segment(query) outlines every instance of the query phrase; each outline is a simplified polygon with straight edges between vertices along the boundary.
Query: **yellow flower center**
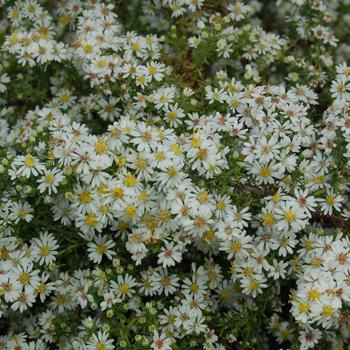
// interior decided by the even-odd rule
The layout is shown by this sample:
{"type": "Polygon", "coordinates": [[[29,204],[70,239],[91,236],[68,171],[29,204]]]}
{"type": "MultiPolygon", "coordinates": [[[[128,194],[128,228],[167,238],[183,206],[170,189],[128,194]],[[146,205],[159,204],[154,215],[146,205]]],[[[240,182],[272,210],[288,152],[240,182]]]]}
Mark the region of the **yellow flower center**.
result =
{"type": "Polygon", "coordinates": [[[37,293],[42,294],[40,293],[44,293],[46,289],[46,285],[42,282],[41,282],[36,289],[37,293]]]}
{"type": "Polygon", "coordinates": [[[315,301],[313,300],[317,300],[320,296],[320,292],[317,290],[313,289],[309,291],[308,294],[309,299],[315,301]]]}
{"type": "Polygon", "coordinates": [[[60,96],[61,101],[64,102],[68,102],[68,101],[70,97],[68,93],[64,93],[64,94],[60,96]]]}
{"type": "Polygon", "coordinates": [[[55,178],[54,174],[50,173],[48,173],[45,177],[45,182],[49,183],[49,184],[53,183],[55,178]]]}
{"type": "Polygon", "coordinates": [[[284,214],[284,216],[285,220],[289,223],[291,223],[295,220],[296,216],[294,212],[290,209],[288,209],[284,214]]]}
{"type": "Polygon", "coordinates": [[[335,203],[335,199],[334,196],[330,195],[326,197],[326,201],[328,205],[333,205],[335,203]]]}
{"type": "Polygon", "coordinates": [[[127,207],[126,208],[124,211],[125,216],[132,218],[136,216],[137,209],[133,206],[131,205],[127,207]]]}
{"type": "Polygon", "coordinates": [[[124,190],[122,188],[118,187],[117,187],[113,189],[113,196],[116,198],[123,198],[124,194],[124,190]]]}
{"type": "Polygon", "coordinates": [[[305,245],[304,245],[306,250],[310,251],[313,247],[313,242],[311,240],[307,240],[305,243],[305,245]]]}
{"type": "Polygon", "coordinates": [[[244,275],[247,276],[252,276],[254,272],[253,268],[249,267],[248,266],[245,270],[244,268],[244,275]]]}
{"type": "Polygon", "coordinates": [[[259,288],[259,284],[257,280],[253,279],[249,282],[249,288],[254,291],[255,290],[257,290],[259,288]]]}
{"type": "Polygon", "coordinates": [[[104,350],[106,349],[105,342],[98,342],[96,345],[96,350],[104,350]]]}
{"type": "Polygon", "coordinates": [[[97,253],[101,255],[105,253],[107,250],[106,246],[104,244],[100,244],[98,245],[97,245],[96,249],[97,253]]]}
{"type": "Polygon", "coordinates": [[[332,316],[332,315],[334,311],[332,307],[330,306],[325,305],[324,307],[323,305],[322,314],[326,317],[328,317],[332,316]]]}
{"type": "Polygon", "coordinates": [[[22,219],[27,215],[27,212],[23,209],[19,209],[17,213],[17,216],[22,219]]]}
{"type": "Polygon", "coordinates": [[[48,247],[41,247],[40,250],[40,254],[43,256],[47,256],[50,252],[50,248],[48,247]]]}
{"type": "Polygon", "coordinates": [[[197,148],[200,146],[201,142],[201,141],[200,137],[196,136],[198,137],[193,137],[193,140],[192,138],[191,143],[192,147],[197,148]]]}
{"type": "Polygon", "coordinates": [[[172,111],[168,112],[168,118],[171,120],[175,120],[177,116],[176,112],[175,111],[172,111]]]}
{"type": "Polygon", "coordinates": [[[174,178],[178,175],[176,174],[178,173],[176,168],[174,167],[170,167],[167,172],[167,173],[170,178],[174,178]]]}
{"type": "Polygon", "coordinates": [[[265,214],[263,218],[263,225],[268,226],[272,226],[275,222],[276,221],[274,215],[270,213],[266,214],[265,214]]]}
{"type": "Polygon", "coordinates": [[[217,208],[220,210],[224,210],[225,208],[225,203],[223,201],[219,201],[218,203],[217,201],[217,208]]]}
{"type": "Polygon", "coordinates": [[[118,166],[120,166],[120,167],[125,165],[126,164],[126,160],[125,157],[121,156],[117,156],[116,158],[115,156],[115,161],[118,166]]]}
{"type": "Polygon", "coordinates": [[[154,66],[150,66],[148,69],[149,74],[151,75],[155,75],[157,72],[157,68],[154,66]]]}
{"type": "Polygon", "coordinates": [[[203,233],[203,238],[209,241],[213,240],[215,236],[215,235],[214,231],[210,230],[207,231],[203,233]]]}
{"type": "Polygon", "coordinates": [[[93,214],[88,214],[85,218],[85,224],[91,227],[94,227],[96,225],[97,221],[97,219],[95,215],[93,214]]]}
{"type": "Polygon", "coordinates": [[[129,290],[129,286],[126,284],[121,284],[119,287],[119,289],[122,294],[126,294],[129,290]]]}
{"type": "Polygon", "coordinates": [[[82,192],[79,194],[79,198],[80,202],[86,204],[86,203],[90,203],[92,199],[91,193],[89,192],[82,192]]]}
{"type": "Polygon", "coordinates": [[[162,210],[159,216],[159,220],[163,223],[164,223],[170,220],[171,216],[170,212],[164,210],[163,212],[162,210]]]}
{"type": "Polygon", "coordinates": [[[164,152],[160,151],[155,152],[155,156],[154,154],[156,160],[159,161],[161,161],[165,159],[165,157],[164,152]]]}
{"type": "Polygon", "coordinates": [[[209,202],[208,201],[208,193],[206,192],[200,192],[198,195],[198,200],[201,204],[209,202]]]}
{"type": "Polygon", "coordinates": [[[220,298],[225,301],[228,300],[229,300],[230,296],[230,294],[228,290],[225,290],[220,293],[220,298]]]}
{"type": "Polygon", "coordinates": [[[140,193],[138,197],[141,202],[143,202],[147,201],[148,197],[148,196],[147,192],[143,191],[141,192],[140,193]]]}
{"type": "Polygon", "coordinates": [[[35,163],[35,162],[34,158],[30,155],[26,155],[24,161],[24,162],[26,166],[31,168],[34,167],[35,163]]]}
{"type": "Polygon", "coordinates": [[[92,52],[93,50],[93,46],[89,44],[87,44],[83,46],[83,49],[86,54],[87,52],[87,54],[92,52]]]}
{"type": "Polygon", "coordinates": [[[298,307],[298,308],[301,313],[305,313],[308,312],[309,308],[309,305],[307,303],[303,302],[301,302],[298,307]]]}
{"type": "Polygon", "coordinates": [[[314,257],[316,258],[312,258],[310,262],[313,267],[320,267],[322,262],[322,260],[320,258],[314,257]]]}
{"type": "Polygon", "coordinates": [[[103,214],[107,214],[108,212],[108,206],[106,205],[102,205],[100,206],[100,210],[103,214]]]}
{"type": "Polygon", "coordinates": [[[239,103],[240,102],[236,99],[232,99],[231,102],[231,106],[235,108],[238,107],[239,103]]]}
{"type": "Polygon", "coordinates": [[[137,168],[137,169],[142,170],[143,170],[147,167],[148,163],[147,159],[142,158],[138,158],[135,163],[135,164],[137,168]]]}
{"type": "Polygon", "coordinates": [[[140,84],[144,84],[145,82],[145,76],[140,76],[137,78],[137,82],[140,84]]]}
{"type": "Polygon", "coordinates": [[[276,193],[276,194],[272,196],[272,201],[276,203],[278,203],[281,199],[281,197],[279,193],[276,193]]]}
{"type": "Polygon", "coordinates": [[[9,256],[9,250],[5,247],[3,247],[0,252],[0,259],[3,260],[7,260],[9,256]]]}
{"type": "Polygon", "coordinates": [[[95,150],[97,154],[102,154],[107,152],[108,148],[106,142],[107,141],[100,139],[102,140],[98,140],[95,145],[95,150]]]}
{"type": "Polygon", "coordinates": [[[140,48],[141,48],[139,43],[137,42],[133,42],[131,48],[132,46],[132,50],[136,52],[140,50],[140,48]]]}
{"type": "Polygon", "coordinates": [[[98,68],[103,69],[106,65],[107,64],[106,61],[107,60],[101,59],[99,60],[98,60],[97,64],[98,68]]]}
{"type": "Polygon", "coordinates": [[[136,185],[137,181],[137,179],[132,175],[128,175],[124,180],[124,184],[129,187],[132,187],[136,185]]]}
{"type": "Polygon", "coordinates": [[[261,167],[260,170],[260,176],[265,177],[269,177],[271,174],[271,169],[268,167],[261,167]]]}
{"type": "Polygon", "coordinates": [[[107,193],[108,192],[108,188],[107,185],[103,184],[101,184],[97,189],[98,192],[100,192],[98,193],[102,195],[107,193]]]}
{"type": "Polygon", "coordinates": [[[242,248],[241,244],[238,240],[234,240],[231,245],[231,251],[234,253],[238,253],[241,249],[242,248]]]}
{"type": "Polygon", "coordinates": [[[197,283],[192,283],[190,287],[190,291],[193,293],[197,293],[199,289],[199,287],[197,283]]]}
{"type": "Polygon", "coordinates": [[[180,146],[176,144],[172,144],[170,147],[171,151],[175,154],[178,155],[182,153],[180,146]]]}
{"type": "Polygon", "coordinates": [[[19,277],[19,279],[20,283],[24,285],[25,285],[26,283],[27,285],[30,280],[30,275],[27,273],[22,273],[19,277]]]}
{"type": "Polygon", "coordinates": [[[314,182],[317,184],[322,184],[324,181],[324,176],[320,175],[321,176],[315,176],[314,178],[314,182]]]}
{"type": "Polygon", "coordinates": [[[37,7],[33,4],[30,4],[28,7],[28,12],[33,13],[35,12],[36,8],[37,7]]]}

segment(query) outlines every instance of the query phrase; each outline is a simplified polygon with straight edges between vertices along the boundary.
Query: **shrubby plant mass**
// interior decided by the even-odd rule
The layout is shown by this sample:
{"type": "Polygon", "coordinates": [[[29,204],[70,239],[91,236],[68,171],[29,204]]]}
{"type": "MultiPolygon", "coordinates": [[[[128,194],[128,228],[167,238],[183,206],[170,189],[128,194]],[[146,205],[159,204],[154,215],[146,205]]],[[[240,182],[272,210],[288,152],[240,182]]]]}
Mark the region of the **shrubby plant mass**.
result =
{"type": "Polygon", "coordinates": [[[0,45],[0,312],[0,349],[152,350],[185,349],[348,349],[350,345],[350,212],[349,208],[350,112],[350,0],[227,1],[203,0],[99,1],[1,0],[0,45]]]}

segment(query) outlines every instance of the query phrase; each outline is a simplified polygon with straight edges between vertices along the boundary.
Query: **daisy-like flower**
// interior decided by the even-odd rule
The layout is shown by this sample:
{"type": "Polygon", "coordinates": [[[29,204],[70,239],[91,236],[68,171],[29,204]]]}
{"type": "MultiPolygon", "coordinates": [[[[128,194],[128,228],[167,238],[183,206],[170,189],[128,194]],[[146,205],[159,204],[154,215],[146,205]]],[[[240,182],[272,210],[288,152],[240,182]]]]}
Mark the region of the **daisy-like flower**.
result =
{"type": "Polygon", "coordinates": [[[179,279],[175,274],[171,274],[171,276],[168,272],[167,269],[159,269],[159,271],[155,273],[151,276],[151,281],[153,282],[154,286],[154,290],[160,295],[164,293],[165,297],[166,296],[173,294],[177,291],[179,287],[179,282],[178,284],[179,279]]]}
{"type": "Polygon", "coordinates": [[[31,291],[24,291],[20,292],[18,297],[16,301],[11,305],[11,309],[14,311],[18,310],[22,313],[24,311],[28,309],[28,307],[32,307],[34,302],[35,302],[35,298],[33,292],[31,291]]]}
{"type": "Polygon", "coordinates": [[[323,294],[317,302],[311,304],[310,309],[314,319],[316,321],[324,327],[329,328],[335,324],[337,315],[342,304],[340,297],[323,294]]]}
{"type": "Polygon", "coordinates": [[[109,334],[105,332],[100,332],[100,330],[97,334],[93,334],[89,341],[87,343],[86,349],[89,350],[112,350],[116,347],[113,344],[114,340],[112,339],[108,339],[109,334]]]}
{"type": "Polygon", "coordinates": [[[63,107],[68,107],[75,103],[76,98],[69,89],[64,89],[60,91],[59,91],[57,95],[58,95],[56,99],[58,104],[65,106],[63,107]]]}
{"type": "Polygon", "coordinates": [[[27,0],[24,4],[23,15],[26,16],[31,19],[34,19],[40,15],[40,14],[43,10],[41,6],[34,0],[27,0]]]}
{"type": "Polygon", "coordinates": [[[28,295],[32,294],[39,284],[40,283],[40,279],[38,277],[38,270],[33,270],[33,265],[32,263],[28,263],[24,264],[23,262],[23,265],[19,265],[15,270],[16,278],[20,283],[28,295]]]}
{"type": "Polygon", "coordinates": [[[53,235],[48,233],[49,232],[45,232],[40,234],[39,238],[35,238],[32,240],[34,247],[34,255],[36,256],[35,260],[39,262],[40,266],[44,264],[48,265],[52,262],[54,262],[56,258],[55,255],[57,254],[57,250],[59,247],[56,240],[53,235]]]}
{"type": "Polygon", "coordinates": [[[165,68],[166,67],[162,64],[161,63],[152,61],[152,62],[146,64],[146,66],[140,68],[141,75],[142,74],[146,76],[151,80],[153,79],[157,81],[161,81],[163,79],[165,68]]]}
{"type": "Polygon", "coordinates": [[[167,108],[171,102],[172,104],[175,96],[175,92],[174,88],[166,87],[164,88],[159,89],[153,93],[153,97],[156,109],[158,110],[164,107],[167,108]]]}
{"type": "Polygon", "coordinates": [[[288,231],[289,232],[284,232],[280,234],[275,238],[271,239],[271,243],[270,245],[272,250],[278,250],[278,254],[281,256],[286,257],[288,253],[289,254],[293,254],[293,248],[297,245],[298,241],[294,232],[288,231]]]}
{"type": "Polygon", "coordinates": [[[164,334],[159,334],[157,330],[154,331],[152,346],[151,344],[151,346],[153,350],[171,350],[172,348],[171,343],[172,345],[172,342],[170,338],[169,338],[164,334]]]}
{"type": "Polygon", "coordinates": [[[15,174],[16,175],[12,175],[12,179],[14,179],[14,176],[16,177],[23,176],[27,178],[28,178],[32,175],[37,176],[45,171],[45,166],[35,157],[30,154],[28,154],[24,156],[17,156],[14,160],[12,164],[13,167],[15,167],[15,174]]]}
{"type": "Polygon", "coordinates": [[[303,209],[308,217],[311,218],[312,214],[315,210],[315,207],[317,207],[317,202],[314,196],[309,195],[309,190],[307,189],[303,191],[299,189],[296,188],[294,192],[296,198],[299,206],[303,209]]]}
{"type": "Polygon", "coordinates": [[[256,161],[253,165],[249,165],[249,172],[255,176],[258,183],[261,184],[272,184],[275,182],[274,178],[281,178],[281,173],[280,166],[273,161],[269,162],[271,163],[265,164],[261,164],[257,162],[256,161]]]}
{"type": "Polygon", "coordinates": [[[298,232],[306,226],[307,222],[307,217],[305,213],[296,203],[292,202],[286,202],[281,204],[279,208],[276,208],[277,227],[280,230],[285,232],[290,231],[298,232]]]}
{"type": "Polygon", "coordinates": [[[118,18],[116,0],[68,0],[47,2],[40,0],[0,0],[3,17],[0,26],[3,38],[0,69],[0,314],[7,328],[0,337],[0,348],[38,350],[46,348],[100,350],[145,348],[155,350],[199,348],[217,350],[233,347],[253,324],[248,317],[234,334],[225,334],[225,325],[219,322],[231,310],[261,313],[259,295],[273,307],[270,321],[265,317],[255,330],[257,338],[265,338],[255,347],[264,350],[271,344],[308,348],[348,348],[350,323],[346,316],[350,298],[350,239],[344,232],[348,218],[350,150],[350,68],[346,63],[336,66],[334,62],[347,60],[350,46],[344,41],[337,50],[329,50],[336,42],[333,32],[346,39],[349,1],[278,0],[273,9],[279,19],[272,28],[261,28],[261,1],[221,1],[187,0],[125,1],[125,16],[131,15],[133,26],[118,18]],[[289,285],[294,285],[290,294],[291,316],[286,320],[281,309],[284,302],[282,285],[289,285]],[[114,318],[122,316],[123,326],[119,333],[114,318]],[[80,246],[89,262],[76,253],[80,246]],[[125,338],[122,331],[131,329],[132,337],[125,338]],[[21,74],[14,63],[27,66],[21,74]],[[285,17],[287,28],[280,26],[285,17]],[[154,30],[159,34],[143,34],[154,30]],[[294,69],[286,72],[286,64],[294,69]],[[309,53],[315,45],[319,50],[309,53]]]}
{"type": "Polygon", "coordinates": [[[250,221],[252,216],[250,212],[249,214],[249,209],[250,208],[246,207],[240,210],[234,205],[233,208],[233,218],[238,227],[241,229],[248,226],[248,222],[250,221]]]}
{"type": "Polygon", "coordinates": [[[164,268],[172,266],[175,266],[175,264],[181,262],[182,258],[181,247],[182,246],[176,245],[172,242],[167,242],[165,243],[165,247],[162,248],[160,253],[158,255],[158,264],[161,264],[164,268]]]}
{"type": "Polygon", "coordinates": [[[41,275],[39,284],[38,285],[35,290],[35,292],[40,298],[41,302],[44,302],[46,298],[49,294],[55,290],[55,287],[54,282],[47,282],[50,276],[48,273],[44,272],[41,275]]]}
{"type": "Polygon", "coordinates": [[[220,249],[228,253],[227,259],[232,259],[236,257],[245,257],[249,256],[248,249],[252,248],[251,241],[251,236],[246,235],[243,233],[238,233],[234,235],[233,234],[232,238],[221,242],[221,244],[220,249]]]}
{"type": "Polygon", "coordinates": [[[136,281],[133,277],[128,274],[124,275],[126,276],[118,275],[117,280],[117,282],[113,281],[111,283],[111,289],[115,294],[117,298],[125,299],[125,297],[132,297],[132,296],[135,292],[136,291],[132,288],[137,285],[136,281]]]}
{"type": "Polygon", "coordinates": [[[297,321],[299,321],[305,324],[307,323],[308,319],[310,316],[310,301],[306,299],[299,299],[292,302],[292,309],[293,315],[297,321]]]}
{"type": "Polygon", "coordinates": [[[260,163],[264,164],[268,163],[271,160],[275,158],[278,154],[281,147],[277,134],[273,134],[271,138],[269,140],[264,136],[259,139],[257,143],[257,155],[260,159],[260,163]]]}
{"type": "Polygon", "coordinates": [[[162,172],[158,172],[155,178],[160,184],[162,186],[168,187],[172,187],[180,185],[186,178],[187,176],[182,170],[183,167],[182,164],[170,163],[169,164],[165,169],[162,169],[162,172]]]}
{"type": "Polygon", "coordinates": [[[107,240],[107,236],[105,235],[98,235],[94,237],[94,242],[89,242],[88,245],[89,259],[95,263],[99,264],[102,260],[104,254],[105,255],[111,260],[116,253],[112,250],[113,246],[114,248],[116,243],[111,240],[107,240]]]}
{"type": "Polygon", "coordinates": [[[200,297],[204,295],[207,289],[206,283],[206,279],[205,279],[200,276],[193,275],[191,279],[186,277],[183,281],[182,290],[185,296],[196,297],[200,297]]]}
{"type": "Polygon", "coordinates": [[[228,16],[234,21],[238,22],[244,19],[245,18],[245,14],[249,12],[250,8],[248,5],[246,5],[240,1],[237,1],[233,4],[229,4],[227,8],[229,12],[228,16]]]}
{"type": "Polygon", "coordinates": [[[6,278],[2,278],[0,285],[3,291],[4,295],[4,300],[8,303],[13,302],[19,297],[20,293],[22,290],[22,284],[17,280],[7,274],[6,278]]]}
{"type": "Polygon", "coordinates": [[[175,105],[171,105],[166,108],[165,109],[165,118],[171,127],[176,127],[181,124],[182,119],[185,117],[185,114],[182,108],[179,108],[177,102],[175,105]]]}
{"type": "Polygon", "coordinates": [[[49,195],[51,195],[51,193],[57,193],[57,188],[60,183],[64,180],[64,176],[62,170],[61,172],[58,168],[54,168],[50,170],[45,169],[44,171],[44,175],[39,179],[38,180],[39,185],[38,188],[41,194],[47,190],[49,195]]]}
{"type": "Polygon", "coordinates": [[[275,281],[276,280],[280,278],[285,279],[286,275],[286,269],[288,265],[288,263],[284,263],[283,261],[277,261],[275,258],[272,265],[270,265],[270,271],[268,275],[268,277],[272,277],[275,281]]]}
{"type": "Polygon", "coordinates": [[[211,104],[215,102],[222,103],[227,99],[227,95],[226,93],[223,89],[221,90],[217,89],[219,88],[214,88],[214,91],[211,86],[206,86],[205,91],[206,89],[206,99],[209,100],[209,104],[211,104]]]}
{"type": "Polygon", "coordinates": [[[80,228],[83,233],[88,237],[89,236],[96,231],[101,232],[106,222],[103,221],[101,216],[99,213],[91,212],[87,212],[89,213],[79,215],[77,219],[76,220],[76,226],[80,228]]]}
{"type": "Polygon", "coordinates": [[[16,203],[16,202],[11,205],[11,210],[9,216],[9,217],[16,225],[19,221],[23,220],[27,222],[31,221],[33,217],[33,208],[27,202],[21,203],[16,203]]]}
{"type": "Polygon", "coordinates": [[[300,350],[305,350],[309,349],[314,348],[314,347],[322,337],[322,333],[321,331],[317,329],[313,329],[309,327],[306,329],[301,331],[298,340],[299,338],[300,344],[301,342],[300,350]]]}
{"type": "Polygon", "coordinates": [[[321,211],[326,215],[332,215],[333,211],[333,209],[337,211],[340,211],[342,206],[343,199],[341,195],[337,195],[332,191],[334,190],[327,190],[327,193],[325,198],[319,198],[318,200],[321,206],[321,211]]]}
{"type": "Polygon", "coordinates": [[[107,308],[111,308],[117,303],[122,302],[122,300],[118,298],[115,297],[114,293],[110,292],[108,292],[103,295],[104,299],[105,300],[101,302],[100,305],[102,311],[106,310],[107,308]]]}
{"type": "Polygon", "coordinates": [[[246,277],[241,280],[242,292],[248,295],[251,295],[254,299],[258,294],[262,293],[262,289],[267,287],[266,280],[262,275],[251,275],[253,276],[246,277]]]}

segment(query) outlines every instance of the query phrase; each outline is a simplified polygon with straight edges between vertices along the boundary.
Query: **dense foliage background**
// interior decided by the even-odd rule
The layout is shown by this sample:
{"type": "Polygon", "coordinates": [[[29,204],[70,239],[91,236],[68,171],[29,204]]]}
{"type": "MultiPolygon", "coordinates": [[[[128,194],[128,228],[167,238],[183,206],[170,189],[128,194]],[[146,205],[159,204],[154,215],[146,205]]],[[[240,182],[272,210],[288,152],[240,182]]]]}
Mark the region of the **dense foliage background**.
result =
{"type": "Polygon", "coordinates": [[[349,174],[350,158],[350,0],[282,0],[274,1],[158,0],[90,1],[0,0],[0,338],[0,349],[162,350],[203,349],[348,349],[350,345],[350,239],[349,174]]]}

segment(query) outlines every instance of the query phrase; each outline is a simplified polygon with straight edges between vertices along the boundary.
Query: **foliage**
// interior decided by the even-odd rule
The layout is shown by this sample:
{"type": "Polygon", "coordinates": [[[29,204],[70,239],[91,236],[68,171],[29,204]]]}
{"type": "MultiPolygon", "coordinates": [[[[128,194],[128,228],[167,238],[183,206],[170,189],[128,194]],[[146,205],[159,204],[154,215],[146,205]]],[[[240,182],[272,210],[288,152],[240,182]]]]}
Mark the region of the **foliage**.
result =
{"type": "Polygon", "coordinates": [[[0,0],[0,161],[0,349],[144,350],[222,349],[345,349],[349,348],[350,254],[349,168],[350,164],[350,66],[350,4],[349,0],[280,0],[276,1],[200,0],[87,0],[15,0],[0,0]]]}

